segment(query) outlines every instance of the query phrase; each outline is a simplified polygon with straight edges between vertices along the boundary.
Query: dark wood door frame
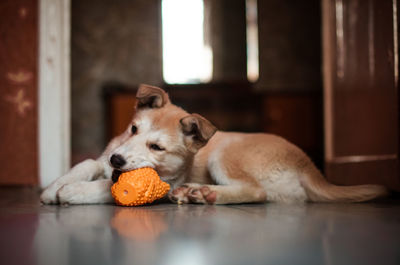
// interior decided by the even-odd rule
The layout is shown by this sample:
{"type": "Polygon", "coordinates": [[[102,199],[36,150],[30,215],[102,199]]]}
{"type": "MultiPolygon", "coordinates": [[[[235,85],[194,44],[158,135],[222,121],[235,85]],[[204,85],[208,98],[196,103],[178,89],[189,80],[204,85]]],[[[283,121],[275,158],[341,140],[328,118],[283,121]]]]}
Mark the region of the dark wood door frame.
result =
{"type": "Polygon", "coordinates": [[[349,0],[322,0],[323,30],[324,90],[325,156],[325,169],[327,177],[331,182],[347,185],[373,183],[382,184],[396,190],[400,190],[399,164],[399,135],[398,50],[398,1],[382,0],[355,1],[349,0]]]}

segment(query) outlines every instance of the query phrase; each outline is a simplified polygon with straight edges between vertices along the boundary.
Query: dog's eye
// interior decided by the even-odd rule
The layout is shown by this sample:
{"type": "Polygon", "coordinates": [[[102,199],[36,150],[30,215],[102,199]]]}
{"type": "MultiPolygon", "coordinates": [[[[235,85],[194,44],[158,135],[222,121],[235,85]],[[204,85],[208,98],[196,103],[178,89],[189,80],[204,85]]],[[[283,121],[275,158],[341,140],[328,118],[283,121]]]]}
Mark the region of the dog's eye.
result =
{"type": "Polygon", "coordinates": [[[134,134],[136,134],[137,131],[137,127],[134,125],[132,125],[131,129],[131,133],[134,134]]]}
{"type": "Polygon", "coordinates": [[[161,151],[165,150],[165,149],[156,144],[150,144],[150,149],[152,149],[156,151],[161,151]]]}

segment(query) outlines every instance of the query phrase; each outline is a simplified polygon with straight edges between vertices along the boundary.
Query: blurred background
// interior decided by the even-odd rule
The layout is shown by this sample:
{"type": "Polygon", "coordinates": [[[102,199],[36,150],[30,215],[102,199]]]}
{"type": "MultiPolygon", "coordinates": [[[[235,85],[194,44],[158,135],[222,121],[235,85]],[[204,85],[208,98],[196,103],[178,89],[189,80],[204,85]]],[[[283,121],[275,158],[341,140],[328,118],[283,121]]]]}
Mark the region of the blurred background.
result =
{"type": "Polygon", "coordinates": [[[322,161],[322,118],[321,37],[320,0],[301,3],[294,1],[258,1],[202,0],[181,1],[177,0],[157,0],[139,1],[125,0],[92,2],[71,0],[71,27],[72,151],[72,158],[74,163],[85,157],[97,156],[111,138],[125,129],[133,112],[133,97],[138,84],[145,83],[162,87],[168,91],[173,102],[191,112],[197,112],[209,119],[221,130],[249,131],[266,131],[279,134],[298,144],[318,161],[322,161]]]}
{"type": "Polygon", "coordinates": [[[95,2],[87,0],[20,0],[1,2],[0,78],[1,100],[0,160],[4,169],[0,176],[0,183],[7,185],[39,185],[43,169],[48,168],[52,179],[58,176],[53,163],[42,163],[44,157],[54,155],[47,148],[62,142],[66,144],[65,158],[73,165],[82,160],[99,156],[109,140],[123,131],[133,116],[136,90],[141,82],[161,87],[169,93],[173,103],[207,118],[221,130],[274,133],[284,137],[301,147],[326,174],[330,181],[339,184],[380,183],[397,190],[400,186],[398,167],[399,133],[398,54],[398,1],[380,0],[311,0],[305,1],[277,0],[99,0],[95,2]],[[67,93],[55,98],[50,94],[57,89],[43,90],[42,82],[53,79],[65,85],[67,93]],[[48,121],[64,140],[52,141],[42,135],[48,130],[39,130],[39,119],[48,121]],[[65,51],[67,78],[62,79],[47,69],[59,64],[59,50],[65,51]],[[68,107],[62,123],[43,104],[54,99],[53,105],[68,107]],[[43,40],[41,36],[48,32],[48,37],[43,40]],[[64,42],[59,39],[67,35],[64,42]]]}

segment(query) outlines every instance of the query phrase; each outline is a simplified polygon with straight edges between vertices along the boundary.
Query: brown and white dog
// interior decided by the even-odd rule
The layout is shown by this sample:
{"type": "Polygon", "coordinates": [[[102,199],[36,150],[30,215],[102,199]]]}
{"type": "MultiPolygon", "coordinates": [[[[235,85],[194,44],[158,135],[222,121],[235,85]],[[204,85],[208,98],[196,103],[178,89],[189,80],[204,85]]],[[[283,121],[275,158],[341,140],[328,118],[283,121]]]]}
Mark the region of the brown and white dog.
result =
{"type": "Polygon", "coordinates": [[[269,134],[250,134],[218,131],[209,121],[197,114],[190,114],[171,103],[167,93],[159,88],[141,84],[136,96],[137,100],[136,113],[125,132],[111,141],[102,155],[96,160],[87,160],[75,166],[65,175],[54,181],[41,195],[41,201],[46,204],[57,203],[82,204],[99,203],[109,203],[113,201],[110,192],[113,170],[127,171],[143,167],[152,167],[158,172],[162,180],[168,182],[172,187],[168,196],[171,201],[179,203],[228,204],[274,201],[285,202],[357,202],[369,200],[387,194],[386,188],[376,185],[338,186],[328,183],[306,154],[297,147],[280,137],[269,134]]]}

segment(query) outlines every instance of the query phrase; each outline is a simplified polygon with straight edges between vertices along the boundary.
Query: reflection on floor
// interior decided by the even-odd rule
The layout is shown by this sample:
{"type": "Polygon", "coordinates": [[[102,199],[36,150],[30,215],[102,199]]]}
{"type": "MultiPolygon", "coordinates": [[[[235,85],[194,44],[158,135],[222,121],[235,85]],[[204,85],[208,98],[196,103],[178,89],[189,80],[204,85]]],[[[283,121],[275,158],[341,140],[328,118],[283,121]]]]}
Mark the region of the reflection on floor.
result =
{"type": "Polygon", "coordinates": [[[199,265],[226,264],[232,265],[240,264],[400,264],[400,204],[395,201],[375,203],[351,204],[300,204],[294,205],[270,204],[215,206],[160,204],[143,207],[119,207],[112,205],[60,206],[40,206],[37,192],[25,189],[0,189],[0,264],[47,264],[51,265],[78,264],[147,264],[199,265]]]}

